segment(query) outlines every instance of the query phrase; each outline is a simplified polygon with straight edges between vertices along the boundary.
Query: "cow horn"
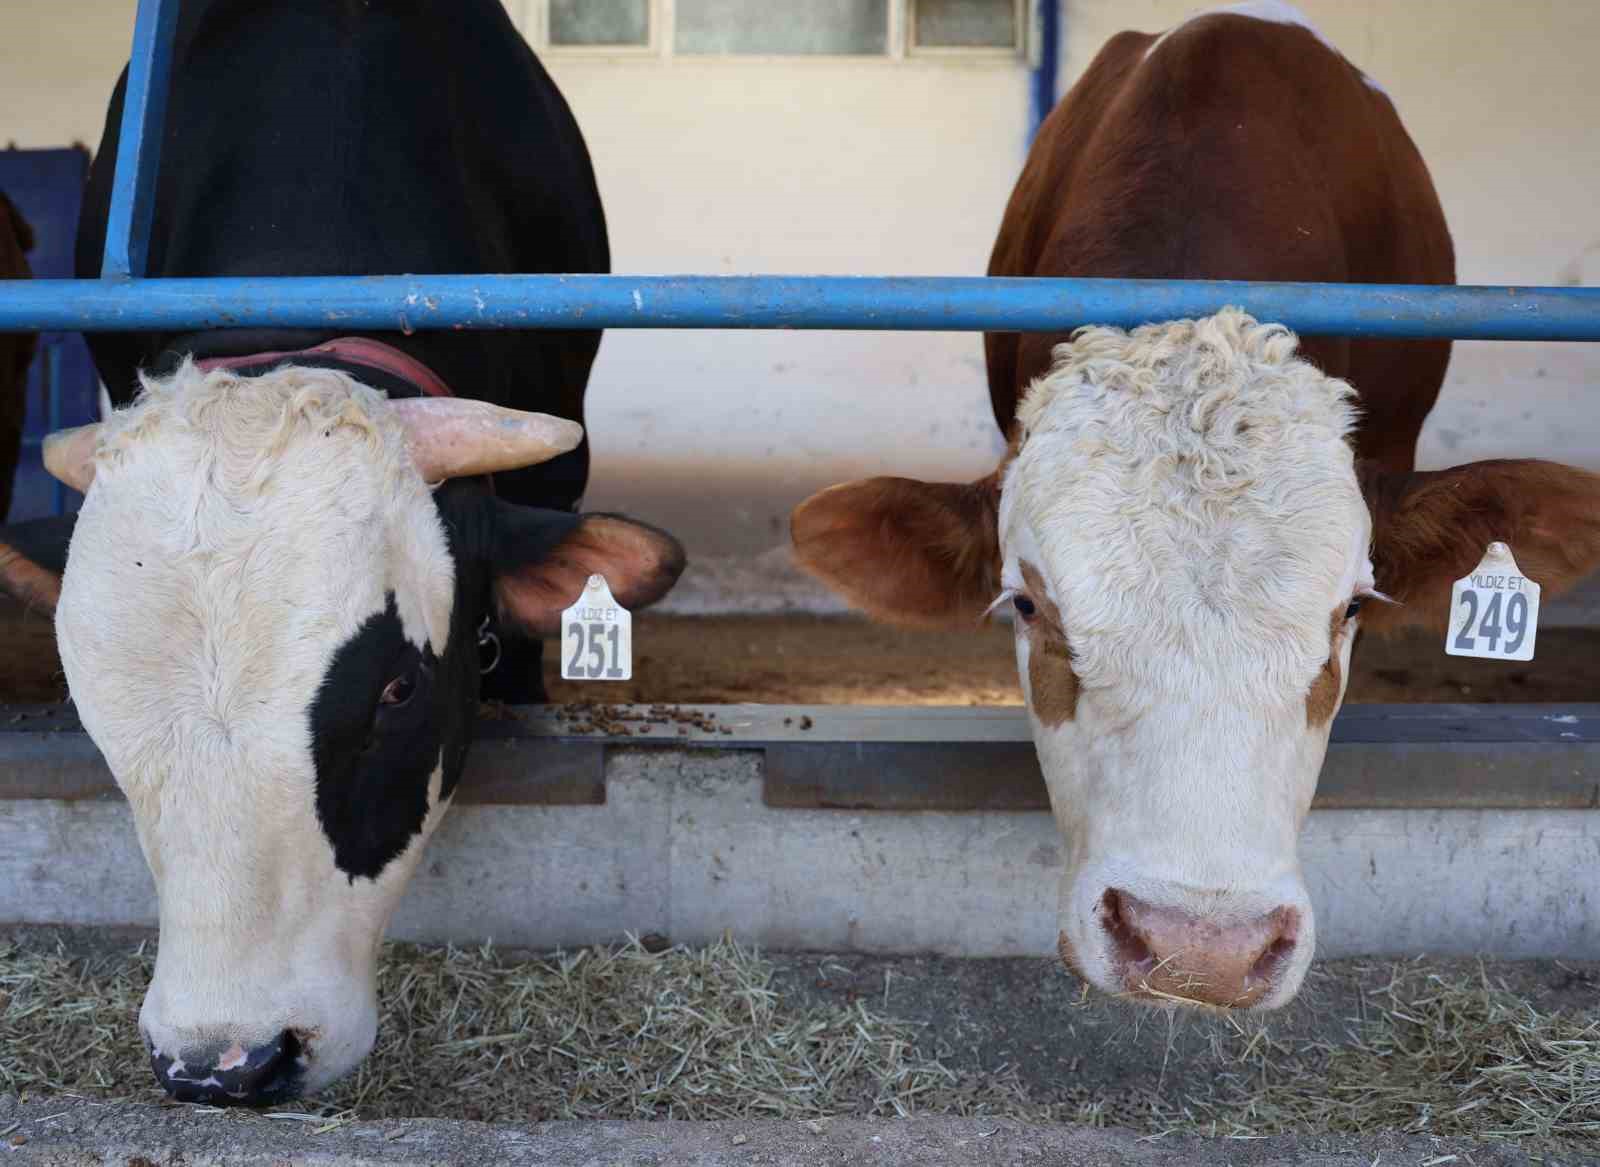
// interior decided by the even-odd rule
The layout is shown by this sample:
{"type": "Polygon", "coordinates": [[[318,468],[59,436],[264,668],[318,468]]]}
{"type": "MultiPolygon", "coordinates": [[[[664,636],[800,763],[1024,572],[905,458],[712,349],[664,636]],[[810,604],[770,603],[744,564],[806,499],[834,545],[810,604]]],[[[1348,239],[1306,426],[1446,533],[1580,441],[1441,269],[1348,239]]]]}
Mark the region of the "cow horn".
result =
{"type": "Polygon", "coordinates": [[[390,400],[389,405],[404,427],[412,458],[424,480],[431,483],[450,478],[511,470],[546,462],[576,447],[583,439],[583,428],[579,423],[545,414],[513,410],[466,398],[427,397],[390,400]]]}
{"type": "Polygon", "coordinates": [[[52,476],[81,493],[86,493],[95,475],[94,457],[99,445],[102,427],[100,422],[50,433],[45,437],[42,449],[42,458],[45,468],[52,476]]]}

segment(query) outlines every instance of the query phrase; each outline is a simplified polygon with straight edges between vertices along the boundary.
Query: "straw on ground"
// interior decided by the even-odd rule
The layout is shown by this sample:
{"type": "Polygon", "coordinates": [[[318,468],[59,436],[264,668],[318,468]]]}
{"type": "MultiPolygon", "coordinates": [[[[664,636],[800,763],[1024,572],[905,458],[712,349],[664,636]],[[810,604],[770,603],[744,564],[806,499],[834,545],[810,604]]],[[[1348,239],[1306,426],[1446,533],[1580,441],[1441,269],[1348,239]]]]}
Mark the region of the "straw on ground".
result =
{"type": "MultiPolygon", "coordinates": [[[[727,940],[712,946],[651,953],[637,942],[526,959],[492,951],[389,946],[379,982],[384,1011],[378,1047],[356,1074],[313,1103],[283,1109],[330,1119],[435,1116],[523,1121],[547,1118],[818,1118],[833,1115],[979,1114],[1231,1135],[1408,1130],[1443,1134],[1592,1140],[1600,1136],[1600,1009],[1546,1012],[1486,978],[1443,974],[1418,961],[1396,965],[1344,1042],[1287,1040],[1273,1036],[1270,1018],[1219,1023],[1212,1071],[1151,1091],[1098,1095],[1065,1081],[1047,1097],[1029,1089],[1014,1071],[986,1075],[947,1067],[916,1026],[874,1008],[880,1001],[815,1006],[787,1000],[774,987],[773,966],[756,951],[727,940]]],[[[150,946],[97,960],[0,942],[0,1090],[155,1099],[134,1019],[154,961],[150,946]]]]}

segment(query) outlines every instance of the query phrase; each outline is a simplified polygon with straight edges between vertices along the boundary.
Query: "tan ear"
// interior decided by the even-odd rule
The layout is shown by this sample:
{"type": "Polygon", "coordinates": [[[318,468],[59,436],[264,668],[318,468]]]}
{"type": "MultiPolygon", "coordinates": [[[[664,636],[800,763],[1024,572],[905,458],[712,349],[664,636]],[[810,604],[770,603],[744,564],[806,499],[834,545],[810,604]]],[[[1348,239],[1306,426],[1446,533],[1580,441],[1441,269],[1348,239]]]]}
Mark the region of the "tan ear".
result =
{"type": "Polygon", "coordinates": [[[94,456],[98,450],[103,426],[99,422],[46,434],[42,449],[42,460],[46,469],[52,476],[81,493],[86,495],[95,475],[94,456]]]}
{"type": "Polygon", "coordinates": [[[1423,625],[1442,632],[1448,622],[1451,585],[1478,564],[1490,542],[1505,541],[1526,576],[1541,585],[1545,599],[1563,592],[1600,567],[1600,476],[1566,465],[1540,460],[1493,460],[1438,471],[1395,474],[1363,468],[1363,487],[1373,519],[1373,559],[1377,588],[1401,603],[1365,605],[1361,618],[1363,630],[1381,632],[1408,625],[1423,625]]]}
{"type": "Polygon", "coordinates": [[[578,599],[591,573],[603,575],[616,601],[632,612],[648,606],[668,593],[686,566],[685,550],[673,536],[651,525],[617,515],[593,514],[582,516],[499,503],[493,567],[496,600],[501,614],[534,634],[559,630],[561,613],[578,599]]]}
{"type": "Polygon", "coordinates": [[[843,598],[876,619],[907,626],[936,627],[967,626],[977,621],[998,592],[1000,569],[998,537],[999,472],[971,484],[929,483],[898,477],[879,477],[832,487],[809,498],[791,513],[791,537],[798,562],[843,598]]]}

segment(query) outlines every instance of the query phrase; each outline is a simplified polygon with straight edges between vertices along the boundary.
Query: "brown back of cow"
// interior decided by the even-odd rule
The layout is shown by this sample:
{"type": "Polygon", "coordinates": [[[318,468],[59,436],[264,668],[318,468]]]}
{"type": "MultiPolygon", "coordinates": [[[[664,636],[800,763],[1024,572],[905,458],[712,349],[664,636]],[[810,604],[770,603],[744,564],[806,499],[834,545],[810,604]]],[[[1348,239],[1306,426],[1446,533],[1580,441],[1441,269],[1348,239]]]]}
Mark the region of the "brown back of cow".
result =
{"type": "MultiPolygon", "coordinates": [[[[1427,169],[1388,98],[1307,28],[1215,13],[1180,26],[1146,58],[1156,36],[1126,31],[1111,40],[1043,124],[1012,195],[990,260],[990,275],[1263,280],[1441,284],[1455,282],[1453,245],[1427,169]]],[[[1327,373],[1350,381],[1360,392],[1364,420],[1357,437],[1358,454],[1393,471],[1412,468],[1418,433],[1440,390],[1449,358],[1449,342],[1354,341],[1310,338],[1301,351],[1327,373]]],[[[1068,334],[990,333],[985,338],[992,405],[999,424],[1009,431],[1018,398],[1031,380],[1049,369],[1051,349],[1068,334]]]]}
{"type": "MultiPolygon", "coordinates": [[[[0,333],[0,521],[4,520],[9,510],[20,453],[20,446],[26,410],[26,375],[34,353],[37,337],[31,333],[0,333]]],[[[0,279],[32,278],[25,254],[33,248],[33,232],[13,203],[0,191],[0,279]]]]}

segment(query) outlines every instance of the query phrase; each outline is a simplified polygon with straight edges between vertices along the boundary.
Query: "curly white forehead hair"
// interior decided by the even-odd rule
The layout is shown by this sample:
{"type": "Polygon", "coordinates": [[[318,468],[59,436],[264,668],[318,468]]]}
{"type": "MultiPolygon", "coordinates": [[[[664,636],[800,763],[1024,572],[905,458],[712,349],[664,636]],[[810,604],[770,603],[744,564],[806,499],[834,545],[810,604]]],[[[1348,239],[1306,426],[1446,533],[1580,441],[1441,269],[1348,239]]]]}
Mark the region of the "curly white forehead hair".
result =
{"type": "Polygon", "coordinates": [[[361,438],[381,464],[385,486],[393,489],[405,476],[407,456],[403,431],[383,410],[385,395],[362,384],[340,370],[287,365],[260,376],[243,377],[227,369],[204,370],[186,357],[169,376],[155,377],[140,373],[141,391],[133,404],[108,416],[96,461],[114,463],[119,453],[156,434],[206,445],[216,460],[217,487],[259,488],[259,478],[292,440],[335,431],[361,438]]]}
{"type": "Polygon", "coordinates": [[[1126,451],[1136,457],[1182,456],[1248,462],[1296,440],[1345,440],[1356,425],[1355,391],[1345,382],[1329,377],[1296,355],[1299,339],[1283,325],[1259,322],[1239,309],[1230,308],[1210,317],[1141,326],[1131,330],[1087,326],[1054,350],[1052,369],[1030,385],[1016,413],[1024,439],[1035,434],[1064,433],[1082,439],[1122,437],[1137,447],[1126,451]]]}
{"type": "Polygon", "coordinates": [[[1280,684],[1326,657],[1326,617],[1315,619],[1317,607],[1335,603],[1331,588],[1364,561],[1366,524],[1349,436],[1358,418],[1352,388],[1296,356],[1297,339],[1290,331],[1231,308],[1211,317],[1132,329],[1087,328],[1056,349],[1052,371],[1034,382],[1018,410],[1020,450],[1006,472],[999,519],[1003,545],[1035,544],[1083,636],[1083,670],[1096,671],[1095,632],[1109,634],[1104,643],[1122,670],[1135,632],[1146,648],[1196,649],[1219,628],[1258,651],[1280,684]]]}

